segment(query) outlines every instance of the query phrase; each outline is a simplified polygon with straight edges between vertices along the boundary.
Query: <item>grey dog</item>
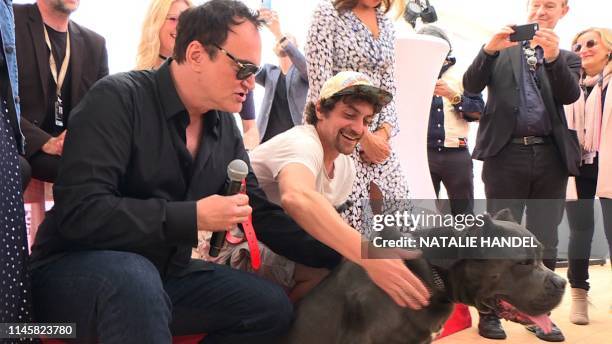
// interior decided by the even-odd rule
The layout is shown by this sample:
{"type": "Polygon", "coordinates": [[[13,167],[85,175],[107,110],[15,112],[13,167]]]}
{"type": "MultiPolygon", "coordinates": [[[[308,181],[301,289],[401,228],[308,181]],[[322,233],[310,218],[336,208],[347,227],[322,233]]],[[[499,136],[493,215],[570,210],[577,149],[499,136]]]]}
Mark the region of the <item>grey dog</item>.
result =
{"type": "MultiPolygon", "coordinates": [[[[429,343],[432,339],[432,334],[440,330],[452,311],[453,303],[461,303],[476,307],[481,312],[494,313],[503,318],[523,324],[536,324],[549,331],[551,323],[547,315],[562,299],[566,281],[546,268],[541,262],[541,248],[536,239],[536,247],[430,249],[424,247],[422,258],[404,261],[410,270],[421,278],[431,291],[430,305],[418,311],[400,307],[371,281],[364,270],[352,262],[343,262],[318,286],[311,291],[296,307],[296,314],[291,330],[279,343],[288,344],[394,344],[429,343]]],[[[502,211],[494,219],[485,213],[483,226],[460,232],[447,228],[424,231],[417,231],[417,236],[466,236],[507,238],[516,237],[533,237],[528,230],[512,221],[509,211],[502,211]]]]}

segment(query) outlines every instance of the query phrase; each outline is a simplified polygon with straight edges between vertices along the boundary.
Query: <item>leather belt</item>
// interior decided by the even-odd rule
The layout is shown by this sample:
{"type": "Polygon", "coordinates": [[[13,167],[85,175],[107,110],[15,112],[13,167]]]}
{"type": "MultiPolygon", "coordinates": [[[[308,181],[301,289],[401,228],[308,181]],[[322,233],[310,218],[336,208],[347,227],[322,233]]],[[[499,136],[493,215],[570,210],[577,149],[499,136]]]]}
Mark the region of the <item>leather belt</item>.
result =
{"type": "Polygon", "coordinates": [[[532,136],[524,136],[526,137],[522,137],[512,138],[511,143],[516,144],[525,145],[525,146],[550,143],[550,137],[544,136],[546,137],[532,136]]]}

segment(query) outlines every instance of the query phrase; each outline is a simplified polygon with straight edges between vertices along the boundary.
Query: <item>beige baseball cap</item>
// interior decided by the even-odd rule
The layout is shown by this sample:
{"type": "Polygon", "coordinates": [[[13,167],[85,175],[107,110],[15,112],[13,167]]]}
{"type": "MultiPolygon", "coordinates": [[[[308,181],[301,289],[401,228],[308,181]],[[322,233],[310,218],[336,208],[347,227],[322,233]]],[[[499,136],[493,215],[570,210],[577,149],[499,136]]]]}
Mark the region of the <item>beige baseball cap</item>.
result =
{"type": "Polygon", "coordinates": [[[390,102],[393,97],[391,93],[373,85],[370,79],[365,74],[353,71],[341,71],[324,83],[320,91],[319,100],[325,100],[335,96],[357,94],[366,94],[374,96],[378,100],[378,104],[381,108],[390,102]]]}

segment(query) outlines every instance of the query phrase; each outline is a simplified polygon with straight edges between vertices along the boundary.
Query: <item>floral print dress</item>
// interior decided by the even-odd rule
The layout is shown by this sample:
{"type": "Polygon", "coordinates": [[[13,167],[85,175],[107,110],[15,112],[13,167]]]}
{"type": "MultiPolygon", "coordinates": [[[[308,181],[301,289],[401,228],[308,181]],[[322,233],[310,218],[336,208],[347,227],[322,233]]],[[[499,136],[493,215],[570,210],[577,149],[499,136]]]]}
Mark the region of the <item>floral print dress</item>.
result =
{"type": "MultiPolygon", "coordinates": [[[[306,100],[316,102],[321,88],[325,81],[340,71],[349,70],[360,72],[368,76],[374,84],[390,92],[395,96],[394,63],[394,48],[395,32],[392,24],[381,9],[377,9],[377,20],[380,34],[375,38],[371,32],[352,11],[338,12],[330,0],[323,0],[315,10],[309,31],[305,50],[308,63],[309,92],[306,100]]],[[[401,170],[399,160],[393,151],[389,158],[380,164],[371,164],[360,160],[359,145],[352,155],[357,173],[352,193],[349,197],[350,205],[342,214],[349,224],[368,237],[372,228],[366,220],[367,215],[364,211],[370,194],[370,183],[374,182],[380,189],[383,195],[386,212],[408,200],[408,187],[406,179],[401,170]]],[[[393,100],[378,113],[368,128],[373,132],[385,122],[393,126],[392,137],[398,133],[397,109],[393,100]]]]}

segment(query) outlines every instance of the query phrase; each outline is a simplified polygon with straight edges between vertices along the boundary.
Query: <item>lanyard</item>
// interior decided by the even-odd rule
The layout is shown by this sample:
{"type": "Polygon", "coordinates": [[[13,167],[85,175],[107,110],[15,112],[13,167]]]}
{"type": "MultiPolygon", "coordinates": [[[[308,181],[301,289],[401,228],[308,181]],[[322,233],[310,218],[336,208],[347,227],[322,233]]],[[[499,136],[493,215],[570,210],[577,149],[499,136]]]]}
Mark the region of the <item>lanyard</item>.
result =
{"type": "Polygon", "coordinates": [[[66,50],[64,58],[60,70],[58,77],[57,71],[57,67],[56,62],[53,55],[52,48],[48,33],[45,25],[43,23],[43,27],[45,36],[45,40],[50,52],[49,63],[50,68],[53,78],[56,83],[56,94],[59,99],[61,95],[61,90],[66,74],[70,58],[70,40],[69,31],[67,31],[66,42],[66,50]]]}
{"type": "MultiPolygon", "coordinates": [[[[243,231],[247,240],[247,242],[251,259],[251,264],[254,270],[258,270],[261,265],[261,259],[258,242],[256,237],[255,230],[252,224],[252,217],[253,216],[249,215],[248,220],[241,224],[240,224],[243,231]]],[[[245,238],[239,238],[232,236],[229,230],[226,235],[226,240],[230,243],[236,245],[242,242],[245,238]]],[[[247,181],[243,180],[241,189],[242,189],[241,193],[246,193],[246,182],[247,181]]]]}

